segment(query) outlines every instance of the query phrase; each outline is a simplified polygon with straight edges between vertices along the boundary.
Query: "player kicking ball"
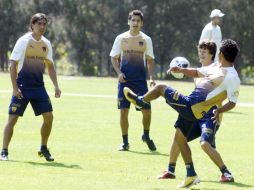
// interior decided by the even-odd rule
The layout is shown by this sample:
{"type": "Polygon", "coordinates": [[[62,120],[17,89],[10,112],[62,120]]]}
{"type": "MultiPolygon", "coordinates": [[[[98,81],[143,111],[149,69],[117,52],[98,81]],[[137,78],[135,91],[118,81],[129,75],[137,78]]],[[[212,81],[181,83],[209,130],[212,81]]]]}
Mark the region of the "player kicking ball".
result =
{"type": "MultiPolygon", "coordinates": [[[[127,100],[137,106],[142,107],[161,96],[165,98],[167,104],[179,113],[182,118],[182,120],[195,121],[199,122],[200,126],[204,126],[208,131],[212,131],[216,128],[216,123],[219,122],[219,115],[234,108],[237,102],[239,93],[240,83],[239,77],[234,67],[234,62],[239,50],[237,43],[230,39],[222,40],[222,45],[220,49],[219,58],[219,63],[210,67],[192,68],[187,68],[173,67],[168,70],[168,73],[172,72],[179,72],[189,77],[198,78],[195,89],[193,91],[188,97],[181,94],[176,90],[164,84],[158,84],[143,96],[138,96],[125,86],[124,90],[124,94],[127,100]],[[223,104],[222,103],[227,97],[228,101],[219,108],[215,105],[223,104]]],[[[181,183],[179,187],[188,187],[199,182],[199,179],[195,171],[191,155],[191,151],[183,133],[182,133],[180,129],[176,129],[177,133],[175,139],[181,153],[186,166],[187,175],[183,183],[181,183]]]]}

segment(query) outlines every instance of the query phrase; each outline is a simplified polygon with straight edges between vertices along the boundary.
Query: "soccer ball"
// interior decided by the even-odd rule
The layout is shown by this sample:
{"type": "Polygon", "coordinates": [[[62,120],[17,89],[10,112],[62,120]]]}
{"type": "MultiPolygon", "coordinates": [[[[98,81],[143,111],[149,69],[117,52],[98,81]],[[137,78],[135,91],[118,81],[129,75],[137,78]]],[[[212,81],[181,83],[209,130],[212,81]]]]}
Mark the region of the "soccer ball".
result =
{"type": "MultiPolygon", "coordinates": [[[[190,66],[190,64],[188,60],[184,57],[175,57],[170,63],[170,68],[173,67],[177,66],[179,67],[186,68],[190,66]]],[[[184,76],[184,74],[182,73],[171,72],[171,73],[174,77],[178,79],[182,79],[184,76]]]]}

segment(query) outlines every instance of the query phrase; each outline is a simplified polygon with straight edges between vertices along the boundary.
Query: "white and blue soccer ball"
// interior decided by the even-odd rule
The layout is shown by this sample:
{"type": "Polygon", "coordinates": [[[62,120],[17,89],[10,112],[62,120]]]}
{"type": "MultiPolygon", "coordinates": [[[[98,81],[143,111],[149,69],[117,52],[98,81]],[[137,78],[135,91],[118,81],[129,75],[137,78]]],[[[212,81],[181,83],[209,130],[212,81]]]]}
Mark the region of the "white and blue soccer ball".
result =
{"type": "MultiPolygon", "coordinates": [[[[188,60],[184,57],[175,57],[175,59],[174,57],[170,63],[170,68],[173,67],[177,66],[178,67],[186,68],[190,67],[190,64],[188,60]]],[[[174,77],[178,79],[182,79],[184,76],[184,74],[182,73],[171,72],[171,73],[173,76],[174,77]]]]}

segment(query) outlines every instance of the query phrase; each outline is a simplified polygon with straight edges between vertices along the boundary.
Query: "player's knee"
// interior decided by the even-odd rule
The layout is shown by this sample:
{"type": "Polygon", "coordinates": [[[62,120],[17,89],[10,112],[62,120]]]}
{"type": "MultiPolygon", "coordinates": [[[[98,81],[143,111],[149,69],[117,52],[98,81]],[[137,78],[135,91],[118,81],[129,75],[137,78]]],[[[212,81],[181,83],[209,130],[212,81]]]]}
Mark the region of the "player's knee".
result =
{"type": "Polygon", "coordinates": [[[164,84],[156,84],[154,88],[161,94],[163,94],[165,90],[166,87],[168,87],[164,84]]]}
{"type": "Polygon", "coordinates": [[[53,114],[50,112],[48,113],[43,114],[44,122],[48,123],[52,123],[54,118],[53,114]]]}
{"type": "Polygon", "coordinates": [[[206,152],[210,150],[211,146],[209,142],[205,141],[201,141],[201,148],[206,152]]]}

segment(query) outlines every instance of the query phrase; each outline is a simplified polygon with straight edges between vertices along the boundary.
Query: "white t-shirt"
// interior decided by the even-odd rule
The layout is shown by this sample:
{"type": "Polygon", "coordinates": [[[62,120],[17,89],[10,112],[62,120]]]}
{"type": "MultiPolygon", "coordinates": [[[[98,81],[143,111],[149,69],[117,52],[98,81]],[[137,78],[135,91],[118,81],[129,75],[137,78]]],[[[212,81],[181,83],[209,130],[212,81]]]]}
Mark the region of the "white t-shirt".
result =
{"type": "Polygon", "coordinates": [[[222,67],[217,64],[212,64],[211,66],[198,68],[197,70],[200,77],[196,81],[196,88],[189,97],[192,98],[192,97],[199,99],[199,103],[192,105],[192,110],[196,118],[201,118],[203,113],[207,112],[211,107],[215,105],[219,105],[224,100],[227,98],[231,102],[237,103],[239,92],[240,84],[240,80],[238,75],[234,67],[222,67]]]}
{"type": "Polygon", "coordinates": [[[212,41],[216,43],[217,49],[215,59],[216,62],[218,60],[218,56],[219,50],[221,46],[222,36],[221,29],[219,25],[214,26],[212,23],[213,22],[211,22],[207,24],[202,31],[199,42],[200,43],[205,40],[207,40],[212,41]]]}

